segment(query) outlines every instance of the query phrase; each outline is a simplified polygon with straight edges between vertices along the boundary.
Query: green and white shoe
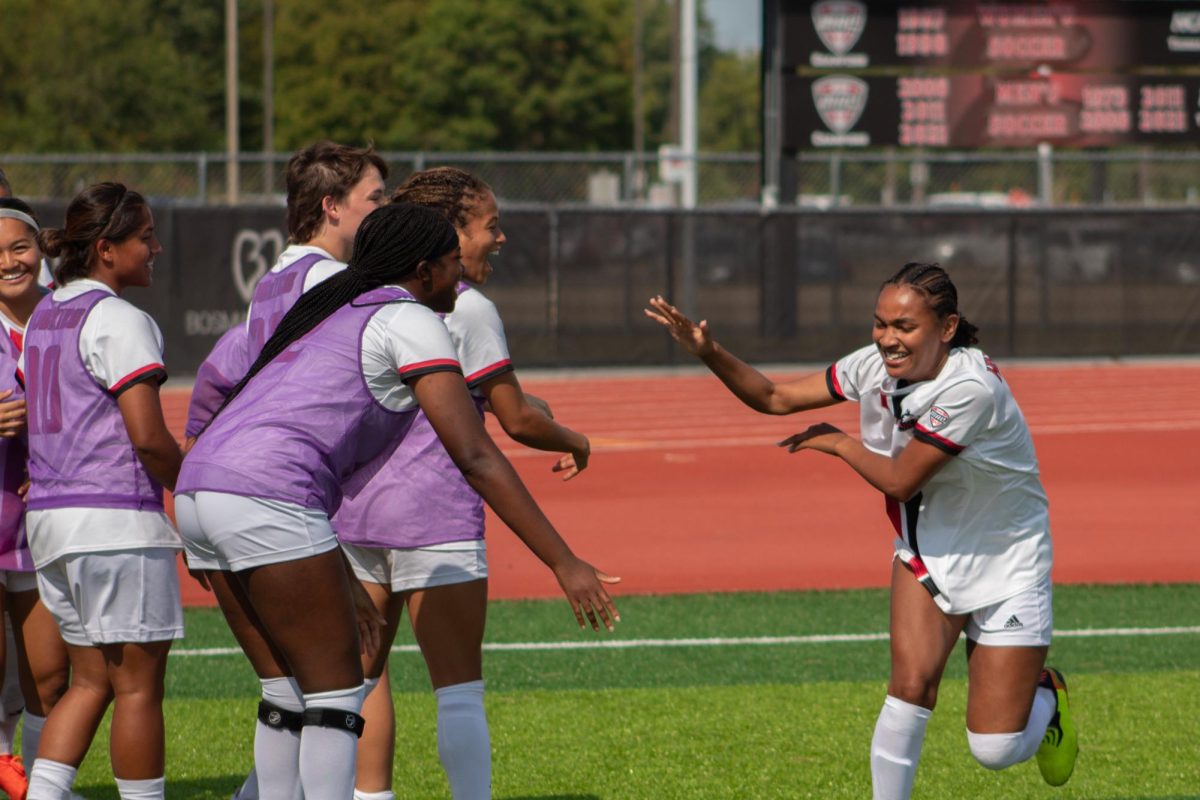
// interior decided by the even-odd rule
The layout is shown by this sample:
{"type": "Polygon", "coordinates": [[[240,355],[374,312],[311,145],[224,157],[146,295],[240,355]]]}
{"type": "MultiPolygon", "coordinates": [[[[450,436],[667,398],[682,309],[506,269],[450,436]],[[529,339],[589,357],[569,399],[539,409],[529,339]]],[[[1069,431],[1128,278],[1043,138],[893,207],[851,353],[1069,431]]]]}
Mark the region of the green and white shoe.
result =
{"type": "Polygon", "coordinates": [[[1070,713],[1067,685],[1061,673],[1056,668],[1048,667],[1043,672],[1041,685],[1054,690],[1057,700],[1057,708],[1049,723],[1036,755],[1039,768],[1044,779],[1050,786],[1062,786],[1069,779],[1075,766],[1078,754],[1078,742],[1077,731],[1070,713]]]}

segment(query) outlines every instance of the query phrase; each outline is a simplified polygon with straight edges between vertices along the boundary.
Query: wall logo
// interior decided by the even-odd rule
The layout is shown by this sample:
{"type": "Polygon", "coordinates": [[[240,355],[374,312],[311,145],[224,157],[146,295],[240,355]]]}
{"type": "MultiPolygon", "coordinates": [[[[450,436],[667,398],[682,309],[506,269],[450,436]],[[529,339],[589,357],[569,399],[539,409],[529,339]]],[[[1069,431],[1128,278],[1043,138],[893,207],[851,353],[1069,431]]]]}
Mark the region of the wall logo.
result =
{"type": "Polygon", "coordinates": [[[283,234],[277,229],[261,231],[243,229],[238,232],[233,243],[231,263],[232,275],[239,294],[245,303],[250,303],[256,286],[259,281],[277,260],[284,248],[283,234]]]}
{"type": "Polygon", "coordinates": [[[814,52],[810,54],[810,64],[815,67],[866,67],[870,61],[865,53],[854,54],[849,51],[857,44],[865,29],[867,20],[867,9],[865,3],[854,0],[822,0],[813,4],[811,12],[814,29],[819,39],[830,52],[826,53],[814,52]]]}
{"type": "Polygon", "coordinates": [[[867,132],[851,132],[865,110],[869,93],[869,86],[863,79],[846,75],[828,75],[815,80],[811,86],[814,106],[821,120],[832,133],[817,131],[812,132],[812,145],[817,146],[866,146],[871,142],[867,132]]]}

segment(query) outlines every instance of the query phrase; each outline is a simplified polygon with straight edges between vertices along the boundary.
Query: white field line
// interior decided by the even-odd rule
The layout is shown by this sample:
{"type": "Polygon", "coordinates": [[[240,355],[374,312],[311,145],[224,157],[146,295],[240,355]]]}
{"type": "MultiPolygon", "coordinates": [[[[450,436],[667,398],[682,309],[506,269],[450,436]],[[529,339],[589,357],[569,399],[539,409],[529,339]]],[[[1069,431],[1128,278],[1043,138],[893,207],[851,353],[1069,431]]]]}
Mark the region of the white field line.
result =
{"type": "MultiPolygon", "coordinates": [[[[550,651],[647,649],[652,648],[766,646],[873,642],[888,641],[888,633],[865,633],[861,634],[837,634],[794,636],[754,637],[665,638],[541,642],[485,643],[482,650],[490,652],[510,651],[515,652],[550,651]]],[[[1071,638],[1106,638],[1139,636],[1200,635],[1200,626],[1176,627],[1079,629],[1054,631],[1054,637],[1071,638]]],[[[225,647],[175,650],[169,655],[179,657],[205,657],[239,655],[241,649],[225,647]]],[[[398,645],[391,649],[392,653],[419,653],[417,645],[398,645]]]]}

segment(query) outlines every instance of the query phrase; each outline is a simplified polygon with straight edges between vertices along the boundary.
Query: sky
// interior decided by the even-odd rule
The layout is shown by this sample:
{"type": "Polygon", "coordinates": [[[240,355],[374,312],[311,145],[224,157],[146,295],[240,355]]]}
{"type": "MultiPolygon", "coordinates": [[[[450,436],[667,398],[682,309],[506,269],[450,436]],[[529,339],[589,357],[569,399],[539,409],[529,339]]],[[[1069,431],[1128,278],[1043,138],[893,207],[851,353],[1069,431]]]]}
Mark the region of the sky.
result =
{"type": "Polygon", "coordinates": [[[761,49],[762,5],[758,0],[705,0],[704,5],[707,15],[713,23],[717,47],[723,50],[757,50],[761,49]]]}

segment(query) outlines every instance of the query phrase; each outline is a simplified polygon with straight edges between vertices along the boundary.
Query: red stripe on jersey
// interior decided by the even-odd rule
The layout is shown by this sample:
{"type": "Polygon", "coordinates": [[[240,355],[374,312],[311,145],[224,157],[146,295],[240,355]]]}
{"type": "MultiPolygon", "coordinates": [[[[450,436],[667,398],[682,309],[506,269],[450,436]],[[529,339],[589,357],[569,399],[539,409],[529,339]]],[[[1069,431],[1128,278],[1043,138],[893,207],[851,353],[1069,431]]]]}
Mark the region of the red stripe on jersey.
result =
{"type": "Polygon", "coordinates": [[[456,369],[461,369],[461,366],[457,360],[451,359],[435,359],[407,365],[398,369],[398,373],[403,375],[416,370],[428,369],[432,367],[450,367],[456,369]]]}
{"type": "Polygon", "coordinates": [[[16,347],[18,352],[23,352],[23,334],[14,328],[9,330],[9,337],[16,347]]]}
{"type": "Polygon", "coordinates": [[[930,439],[934,443],[939,444],[945,449],[954,453],[958,453],[965,449],[965,445],[960,445],[925,428],[918,424],[915,428],[915,433],[920,435],[920,437],[930,439]]]}
{"type": "Polygon", "coordinates": [[[109,388],[110,393],[115,394],[131,382],[148,373],[156,370],[165,371],[165,365],[158,363],[148,365],[126,376],[118,381],[109,388]]]}
{"type": "Polygon", "coordinates": [[[466,381],[469,383],[479,377],[488,373],[502,368],[511,366],[511,359],[505,359],[479,370],[466,377],[466,381]]]}
{"type": "Polygon", "coordinates": [[[886,513],[896,532],[899,536],[903,537],[903,531],[901,525],[900,506],[899,502],[889,497],[885,497],[886,513]]]}

